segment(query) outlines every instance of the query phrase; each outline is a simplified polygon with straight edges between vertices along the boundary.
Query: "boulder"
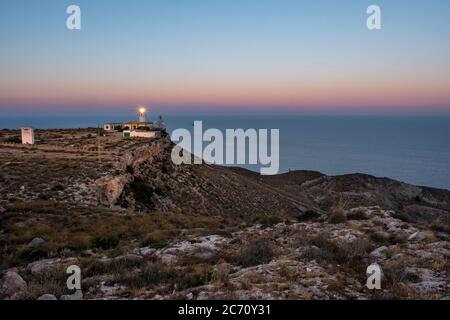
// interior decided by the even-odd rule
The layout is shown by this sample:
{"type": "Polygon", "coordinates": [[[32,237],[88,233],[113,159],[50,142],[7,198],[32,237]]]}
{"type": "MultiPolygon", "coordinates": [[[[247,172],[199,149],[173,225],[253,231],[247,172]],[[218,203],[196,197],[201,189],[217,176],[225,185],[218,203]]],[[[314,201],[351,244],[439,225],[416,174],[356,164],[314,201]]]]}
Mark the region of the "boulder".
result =
{"type": "Polygon", "coordinates": [[[418,231],[409,236],[408,241],[409,241],[419,242],[424,240],[428,237],[427,236],[424,232],[418,231]]]}
{"type": "Polygon", "coordinates": [[[40,275],[49,271],[54,268],[55,265],[57,260],[55,259],[44,259],[46,260],[41,260],[33,262],[29,264],[28,263],[27,269],[31,274],[35,276],[40,275]]]}
{"type": "Polygon", "coordinates": [[[411,284],[411,285],[419,294],[423,295],[435,292],[437,292],[441,290],[445,290],[446,285],[445,281],[424,281],[419,283],[411,284]]]}
{"type": "Polygon", "coordinates": [[[105,285],[105,281],[100,284],[99,290],[106,296],[111,297],[115,295],[121,290],[125,289],[125,287],[119,286],[117,284],[113,286],[109,286],[105,285]]]}
{"type": "Polygon", "coordinates": [[[203,248],[202,248],[198,250],[189,254],[189,256],[190,256],[196,259],[203,260],[210,260],[217,256],[217,252],[214,250],[203,248]]]}
{"type": "Polygon", "coordinates": [[[36,276],[64,268],[74,263],[77,260],[74,258],[68,258],[64,259],[56,258],[54,259],[49,259],[39,260],[28,264],[26,269],[33,275],[36,276]]]}
{"type": "Polygon", "coordinates": [[[112,260],[118,262],[116,261],[127,262],[141,262],[143,259],[143,257],[139,255],[135,254],[126,254],[124,255],[118,256],[112,259],[112,260]]]}
{"type": "Polygon", "coordinates": [[[38,300],[57,300],[57,298],[52,294],[45,294],[41,295],[41,296],[36,299],[38,300]]]}
{"type": "Polygon", "coordinates": [[[386,257],[385,250],[389,249],[386,246],[382,246],[372,251],[370,254],[373,258],[380,259],[385,259],[386,257]]]}
{"type": "Polygon", "coordinates": [[[0,280],[0,292],[2,295],[11,296],[24,291],[27,289],[27,284],[23,279],[18,273],[11,271],[7,271],[0,280]]]}
{"type": "Polygon", "coordinates": [[[35,238],[30,241],[29,246],[33,247],[37,247],[40,246],[45,243],[45,240],[39,237],[37,237],[35,238]]]}
{"type": "Polygon", "coordinates": [[[149,247],[141,247],[143,248],[138,248],[133,251],[135,253],[144,256],[146,256],[154,254],[156,251],[156,249],[149,247]]]}
{"type": "Polygon", "coordinates": [[[170,264],[175,264],[177,261],[177,257],[175,255],[164,253],[160,254],[157,254],[160,260],[163,264],[172,265],[170,264]]]}
{"type": "Polygon", "coordinates": [[[60,298],[60,300],[81,300],[83,299],[83,295],[81,290],[76,290],[73,294],[69,295],[62,295],[60,298]]]}
{"type": "Polygon", "coordinates": [[[100,204],[107,206],[112,207],[116,204],[117,200],[122,193],[126,184],[130,181],[130,176],[125,175],[121,176],[113,177],[109,176],[103,177],[96,181],[97,189],[97,198],[100,204]]]}
{"type": "Polygon", "coordinates": [[[186,295],[186,300],[192,300],[194,297],[193,293],[191,292],[186,295]]]}

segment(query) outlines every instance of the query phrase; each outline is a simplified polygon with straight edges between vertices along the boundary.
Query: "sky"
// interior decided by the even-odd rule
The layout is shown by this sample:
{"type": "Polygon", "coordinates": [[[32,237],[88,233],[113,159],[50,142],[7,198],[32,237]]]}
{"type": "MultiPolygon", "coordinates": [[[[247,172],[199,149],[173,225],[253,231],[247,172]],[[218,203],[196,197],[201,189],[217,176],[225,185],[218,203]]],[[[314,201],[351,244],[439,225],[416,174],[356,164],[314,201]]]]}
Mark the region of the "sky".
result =
{"type": "Polygon", "coordinates": [[[187,113],[197,111],[234,113],[245,112],[285,112],[323,114],[450,114],[450,1],[444,0],[201,0],[1,0],[0,5],[0,116],[24,113],[55,112],[86,113],[95,110],[122,110],[143,104],[159,111],[187,113]],[[366,28],[367,8],[372,3],[381,7],[382,30],[371,31],[366,28]],[[66,25],[66,9],[72,3],[81,7],[81,30],[67,30],[66,25]]]}

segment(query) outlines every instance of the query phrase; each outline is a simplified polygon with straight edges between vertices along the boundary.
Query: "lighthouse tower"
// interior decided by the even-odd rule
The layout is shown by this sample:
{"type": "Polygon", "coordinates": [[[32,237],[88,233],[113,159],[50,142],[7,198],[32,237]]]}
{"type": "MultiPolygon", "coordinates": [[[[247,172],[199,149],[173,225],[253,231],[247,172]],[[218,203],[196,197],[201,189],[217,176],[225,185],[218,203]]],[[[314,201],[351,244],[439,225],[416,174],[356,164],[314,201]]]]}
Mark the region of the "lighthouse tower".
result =
{"type": "Polygon", "coordinates": [[[140,122],[146,122],[147,120],[146,121],[147,112],[146,108],[142,107],[140,107],[138,111],[139,121],[140,122]]]}

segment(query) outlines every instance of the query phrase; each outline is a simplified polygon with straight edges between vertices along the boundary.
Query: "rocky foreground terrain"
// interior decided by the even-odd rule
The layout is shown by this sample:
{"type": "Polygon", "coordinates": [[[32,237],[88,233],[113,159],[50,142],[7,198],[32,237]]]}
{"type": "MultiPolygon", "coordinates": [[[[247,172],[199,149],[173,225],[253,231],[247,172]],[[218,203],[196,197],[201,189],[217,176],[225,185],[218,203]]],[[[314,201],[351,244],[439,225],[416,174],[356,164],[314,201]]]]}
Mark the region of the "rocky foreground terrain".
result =
{"type": "Polygon", "coordinates": [[[0,298],[7,299],[450,299],[450,191],[414,186],[388,179],[359,174],[330,177],[317,172],[297,171],[275,176],[263,176],[241,169],[208,165],[176,166],[170,160],[172,144],[167,136],[151,141],[140,140],[126,141],[114,136],[97,136],[97,129],[36,131],[37,144],[33,146],[16,145],[18,132],[5,130],[0,131],[0,298]],[[366,267],[377,262],[383,270],[381,291],[366,289],[366,267]],[[66,287],[66,268],[70,265],[80,266],[82,273],[82,291],[71,292],[66,287]]]}

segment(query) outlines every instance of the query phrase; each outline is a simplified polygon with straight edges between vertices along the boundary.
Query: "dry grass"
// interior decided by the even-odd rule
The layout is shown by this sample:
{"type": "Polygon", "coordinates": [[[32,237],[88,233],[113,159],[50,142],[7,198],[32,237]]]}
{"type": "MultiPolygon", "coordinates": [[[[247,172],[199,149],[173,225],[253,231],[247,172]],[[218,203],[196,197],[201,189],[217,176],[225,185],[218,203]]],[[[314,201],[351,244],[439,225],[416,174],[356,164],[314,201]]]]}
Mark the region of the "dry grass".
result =
{"type": "Polygon", "coordinates": [[[99,249],[106,250],[124,246],[133,241],[137,241],[141,243],[146,239],[146,244],[161,247],[170,241],[182,237],[188,229],[190,236],[207,235],[223,229],[224,225],[232,225],[232,220],[228,221],[211,217],[193,216],[180,213],[168,213],[138,214],[130,212],[113,211],[109,209],[39,200],[40,201],[20,202],[11,203],[6,207],[7,212],[1,215],[0,226],[4,231],[0,236],[0,255],[9,259],[2,259],[0,268],[4,268],[21,263],[32,261],[39,258],[46,258],[56,256],[62,252],[70,251],[76,253],[88,249],[99,249]],[[36,248],[31,247],[27,244],[35,237],[41,237],[46,241],[44,245],[36,248]]]}
{"type": "Polygon", "coordinates": [[[331,206],[330,213],[328,219],[329,224],[330,223],[337,224],[347,221],[347,209],[348,211],[350,205],[350,201],[346,198],[342,196],[340,196],[332,207],[331,206]]]}
{"type": "Polygon", "coordinates": [[[42,258],[48,258],[62,256],[78,255],[87,249],[110,250],[125,247],[136,242],[144,246],[151,246],[155,248],[161,248],[173,241],[213,234],[225,234],[235,229],[237,225],[246,225],[244,218],[228,217],[203,216],[173,212],[145,214],[139,214],[129,211],[117,211],[106,208],[67,203],[40,200],[24,202],[19,200],[6,205],[6,212],[0,216],[0,228],[5,231],[0,235],[0,254],[1,258],[0,269],[29,262],[42,258]],[[38,247],[30,247],[29,242],[36,237],[43,238],[46,242],[38,247]]]}
{"type": "Polygon", "coordinates": [[[405,235],[401,234],[389,234],[385,232],[380,231],[377,231],[370,233],[369,238],[376,243],[385,245],[398,244],[402,244],[406,242],[407,242],[407,238],[405,235]]]}
{"type": "Polygon", "coordinates": [[[217,265],[212,275],[212,281],[218,283],[224,284],[228,284],[229,280],[229,275],[231,271],[230,265],[224,261],[222,259],[217,265]]]}
{"type": "Polygon", "coordinates": [[[66,282],[67,278],[66,270],[62,268],[56,268],[39,275],[35,275],[27,274],[23,275],[24,280],[26,281],[28,286],[27,290],[21,293],[18,297],[19,299],[28,300],[35,300],[40,296],[44,294],[52,294],[58,297],[64,294],[68,294],[72,293],[67,288],[66,282]]]}
{"type": "Polygon", "coordinates": [[[200,286],[210,282],[212,278],[212,268],[210,265],[200,264],[193,265],[182,269],[178,269],[168,266],[156,263],[150,263],[135,271],[131,271],[130,268],[125,268],[120,272],[116,272],[113,277],[108,283],[111,285],[117,284],[124,285],[132,289],[148,288],[156,286],[164,285],[167,292],[174,289],[179,290],[185,290],[191,288],[200,286]]]}

